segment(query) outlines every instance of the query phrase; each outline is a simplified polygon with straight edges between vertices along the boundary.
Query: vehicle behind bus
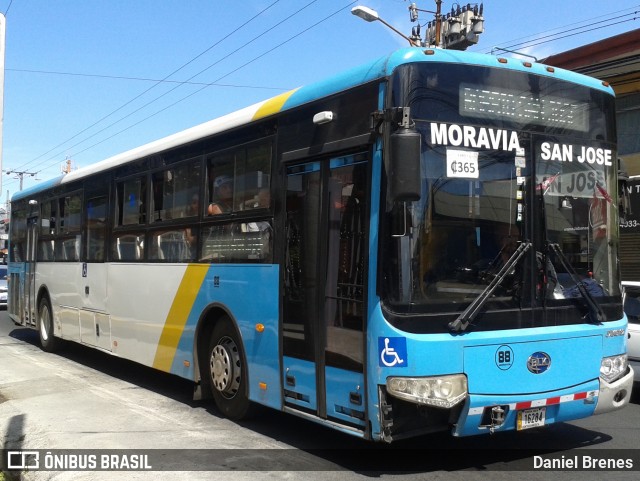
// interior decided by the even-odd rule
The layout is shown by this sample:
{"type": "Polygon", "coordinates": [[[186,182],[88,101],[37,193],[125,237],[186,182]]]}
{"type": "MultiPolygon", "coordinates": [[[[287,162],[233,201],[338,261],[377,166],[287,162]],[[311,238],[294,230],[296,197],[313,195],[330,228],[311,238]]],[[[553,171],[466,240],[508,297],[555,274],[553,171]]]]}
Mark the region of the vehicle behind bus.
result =
{"type": "Polygon", "coordinates": [[[628,179],[626,187],[629,203],[628,213],[620,224],[620,258],[622,281],[624,292],[624,309],[629,321],[628,334],[628,349],[629,363],[635,371],[636,391],[640,380],[640,251],[638,247],[640,243],[640,176],[633,176],[628,179]]]}

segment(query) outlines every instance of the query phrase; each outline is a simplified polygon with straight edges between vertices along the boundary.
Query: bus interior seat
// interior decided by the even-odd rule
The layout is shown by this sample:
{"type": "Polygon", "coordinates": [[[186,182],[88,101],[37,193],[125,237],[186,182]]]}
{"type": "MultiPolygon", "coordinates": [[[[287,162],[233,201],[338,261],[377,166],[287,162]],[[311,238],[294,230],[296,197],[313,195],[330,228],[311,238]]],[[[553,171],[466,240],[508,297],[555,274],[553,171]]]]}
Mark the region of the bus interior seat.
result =
{"type": "Polygon", "coordinates": [[[189,260],[189,247],[183,231],[169,231],[158,235],[156,238],[157,246],[157,258],[163,260],[176,261],[189,260]]]}
{"type": "Polygon", "coordinates": [[[118,260],[137,260],[141,259],[141,246],[137,235],[124,235],[116,239],[116,252],[118,260]]]}
{"type": "Polygon", "coordinates": [[[79,244],[78,239],[74,238],[75,239],[68,239],[63,241],[62,249],[62,253],[64,258],[64,260],[75,261],[79,260],[79,244]]]}

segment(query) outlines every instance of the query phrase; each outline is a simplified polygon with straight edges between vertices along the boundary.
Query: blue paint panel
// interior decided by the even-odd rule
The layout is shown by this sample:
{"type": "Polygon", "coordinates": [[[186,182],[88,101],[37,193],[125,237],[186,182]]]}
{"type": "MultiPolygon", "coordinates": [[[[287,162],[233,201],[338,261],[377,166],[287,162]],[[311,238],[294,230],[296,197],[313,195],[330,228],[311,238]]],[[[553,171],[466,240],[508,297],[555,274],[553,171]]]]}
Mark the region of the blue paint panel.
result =
{"type": "Polygon", "coordinates": [[[30,187],[18,192],[13,195],[11,201],[14,202],[18,200],[30,197],[54,187],[60,185],[61,181],[64,176],[58,176],[58,177],[41,182],[34,186],[30,187]]]}
{"type": "MultiPolygon", "coordinates": [[[[487,427],[479,427],[483,414],[469,415],[469,408],[476,408],[499,405],[506,405],[514,403],[540,400],[583,392],[598,391],[599,387],[598,379],[587,383],[562,390],[547,393],[525,396],[492,396],[472,395],[468,400],[460,418],[452,434],[458,436],[463,436],[481,434],[485,434],[489,431],[487,427]]],[[[594,401],[582,399],[546,406],[545,425],[578,419],[593,415],[597,402],[597,396],[594,401]]],[[[507,412],[505,423],[496,431],[508,431],[516,429],[517,417],[517,411],[514,409],[507,412]]]]}
{"type": "Polygon", "coordinates": [[[609,93],[613,96],[613,89],[605,86],[597,79],[559,68],[555,68],[553,73],[548,72],[545,65],[534,62],[531,67],[525,67],[522,61],[510,57],[506,63],[499,63],[496,56],[461,51],[433,49],[434,55],[426,55],[424,48],[405,48],[395,51],[387,56],[357,67],[325,80],[302,87],[292,94],[283,106],[282,110],[290,109],[371,81],[391,75],[398,66],[410,63],[432,63],[437,62],[476,65],[523,72],[562,80],[582,85],[609,93]]]}
{"type": "Polygon", "coordinates": [[[365,160],[355,161],[355,157],[352,155],[347,155],[349,156],[338,157],[330,159],[330,169],[340,168],[345,166],[362,164],[368,162],[365,160]]]}
{"type": "MultiPolygon", "coordinates": [[[[600,358],[624,352],[624,336],[606,337],[606,332],[625,328],[627,320],[623,319],[600,325],[586,324],[498,331],[470,332],[454,336],[448,333],[422,335],[401,331],[388,324],[382,313],[379,299],[370,294],[367,347],[368,356],[367,369],[370,375],[368,387],[370,420],[373,438],[379,437],[381,430],[376,414],[379,410],[377,389],[379,385],[384,385],[388,376],[434,376],[448,374],[467,373],[471,391],[480,394],[490,394],[502,402],[515,402],[565,394],[562,390],[588,380],[586,389],[598,390],[598,382],[600,358]],[[379,348],[379,337],[406,337],[407,354],[411,364],[406,368],[380,366],[376,354],[379,348]],[[551,369],[544,374],[534,375],[527,370],[525,357],[523,366],[516,366],[526,350],[530,351],[527,355],[547,349],[552,357],[551,369]],[[514,352],[515,361],[510,369],[504,371],[498,368],[495,359],[497,349],[503,345],[509,345],[514,352]],[[538,375],[540,380],[525,388],[525,379],[538,375]],[[532,395],[514,394],[518,392],[532,395]]],[[[558,409],[557,419],[567,420],[590,415],[594,407],[584,407],[578,402],[579,408],[564,406],[558,409]]],[[[575,387],[569,391],[577,392],[575,387]]]]}
{"type": "MultiPolygon", "coordinates": [[[[379,235],[378,227],[379,223],[382,176],[383,167],[382,150],[382,142],[379,137],[374,145],[371,162],[372,178],[371,187],[369,239],[367,298],[368,302],[367,311],[369,315],[367,333],[379,332],[375,330],[381,325],[388,325],[382,318],[380,310],[380,299],[377,294],[378,253],[379,235]]],[[[379,415],[377,370],[368,365],[365,371],[370,373],[367,388],[368,412],[372,438],[377,439],[381,431],[379,415]]],[[[385,82],[379,85],[378,100],[378,108],[383,110],[387,91],[385,82]]],[[[367,341],[366,360],[370,359],[371,346],[376,336],[368,335],[367,341]]]]}
{"type": "MultiPolygon", "coordinates": [[[[605,338],[606,331],[626,328],[624,319],[600,325],[589,324],[558,326],[552,328],[531,328],[496,331],[474,331],[454,336],[448,333],[426,335],[407,333],[393,327],[387,323],[381,311],[381,306],[377,304],[370,307],[369,326],[368,332],[377,334],[368,338],[368,353],[378,353],[378,337],[406,337],[409,366],[405,368],[380,366],[377,357],[371,355],[368,361],[368,370],[376,375],[372,382],[383,384],[389,375],[410,376],[421,376],[463,373],[469,371],[470,376],[487,377],[486,369],[490,367],[484,360],[475,367],[471,366],[471,359],[465,361],[465,349],[483,346],[495,346],[486,360],[498,371],[494,358],[499,345],[509,345],[516,351],[516,344],[541,342],[527,356],[541,349],[542,343],[554,341],[566,342],[564,352],[557,356],[571,356],[571,358],[558,357],[559,362],[569,364],[572,359],[578,360],[578,354],[573,355],[575,350],[580,349],[581,341],[572,341],[572,339],[595,337],[598,341],[584,341],[593,351],[581,354],[589,357],[588,365],[579,367],[577,362],[569,369],[590,370],[590,373],[576,373],[577,379],[573,379],[571,385],[598,377],[600,357],[624,352],[624,336],[605,338]]],[[[549,375],[556,368],[552,365],[549,375]]]]}
{"type": "Polygon", "coordinates": [[[279,409],[281,405],[280,370],[278,340],[278,293],[279,265],[228,265],[212,264],[209,268],[200,291],[196,298],[177,348],[171,371],[172,373],[193,380],[193,368],[184,368],[183,361],[188,359],[194,366],[193,357],[195,330],[201,314],[207,306],[216,303],[225,307],[235,320],[239,328],[248,364],[249,380],[249,396],[251,400],[279,409]],[[266,328],[261,334],[254,329],[257,323],[263,324],[266,328]],[[260,389],[259,383],[266,383],[267,390],[260,389]],[[214,282],[214,277],[219,278],[219,284],[214,282]]]}
{"type": "Polygon", "coordinates": [[[468,376],[469,393],[492,394],[507,394],[541,392],[547,392],[587,382],[599,378],[600,358],[597,354],[602,351],[602,336],[591,336],[562,339],[516,343],[505,343],[464,348],[464,371],[468,376]],[[526,361],[536,352],[544,352],[551,358],[550,366],[546,372],[535,374],[529,371],[526,361]],[[513,357],[511,366],[505,369],[496,363],[496,355],[498,351],[507,352],[507,356],[513,357]],[[501,346],[508,346],[512,351],[511,355],[501,346]]]}
{"type": "Polygon", "coordinates": [[[354,424],[365,425],[364,415],[365,411],[364,379],[364,375],[360,373],[338,369],[333,367],[325,367],[327,416],[337,418],[354,424]],[[361,404],[353,402],[351,393],[360,394],[361,404]]]}
{"type": "Polygon", "coordinates": [[[283,107],[282,110],[293,108],[336,93],[368,82],[383,77],[387,75],[387,56],[371,62],[348,70],[330,78],[302,87],[296,91],[288,98],[283,107]]]}
{"type": "Polygon", "coordinates": [[[285,402],[304,407],[313,410],[317,410],[316,381],[316,368],[315,364],[309,361],[294,358],[284,357],[283,360],[282,374],[284,382],[285,398],[285,402]],[[294,385],[287,383],[287,377],[295,381],[294,385]],[[289,396],[285,391],[289,391],[289,396]]]}
{"type": "Polygon", "coordinates": [[[628,320],[626,315],[620,320],[612,322],[608,322],[604,325],[602,330],[604,334],[603,341],[603,351],[602,356],[607,357],[617,355],[627,351],[628,320]],[[619,330],[624,330],[625,334],[607,337],[606,333],[611,331],[612,332],[621,331],[619,330]]]}

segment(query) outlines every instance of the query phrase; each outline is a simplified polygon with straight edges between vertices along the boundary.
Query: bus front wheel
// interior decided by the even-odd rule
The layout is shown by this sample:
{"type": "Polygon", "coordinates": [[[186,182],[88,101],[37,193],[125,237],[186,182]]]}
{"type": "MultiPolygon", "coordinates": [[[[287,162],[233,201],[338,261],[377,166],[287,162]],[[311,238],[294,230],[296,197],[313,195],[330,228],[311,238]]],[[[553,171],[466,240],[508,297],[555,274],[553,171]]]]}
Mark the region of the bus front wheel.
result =
{"type": "Polygon", "coordinates": [[[239,420],[248,416],[251,406],[248,395],[248,388],[246,362],[242,350],[242,345],[230,319],[224,317],[215,326],[212,333],[208,351],[208,362],[207,366],[210,385],[215,404],[222,413],[230,419],[239,420]]]}
{"type": "Polygon", "coordinates": [[[53,352],[59,348],[59,340],[54,336],[53,321],[53,317],[50,303],[47,297],[43,297],[40,301],[38,308],[38,329],[41,347],[45,352],[53,352]]]}

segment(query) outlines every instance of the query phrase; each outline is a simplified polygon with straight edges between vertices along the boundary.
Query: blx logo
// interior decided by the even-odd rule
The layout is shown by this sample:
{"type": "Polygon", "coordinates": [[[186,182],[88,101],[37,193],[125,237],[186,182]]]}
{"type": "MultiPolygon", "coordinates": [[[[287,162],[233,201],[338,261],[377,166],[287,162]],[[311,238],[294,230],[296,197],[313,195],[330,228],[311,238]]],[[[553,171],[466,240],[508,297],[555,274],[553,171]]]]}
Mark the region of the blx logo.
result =
{"type": "Polygon", "coordinates": [[[39,469],[39,451],[7,451],[7,469],[12,470],[39,469]]]}

